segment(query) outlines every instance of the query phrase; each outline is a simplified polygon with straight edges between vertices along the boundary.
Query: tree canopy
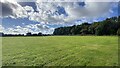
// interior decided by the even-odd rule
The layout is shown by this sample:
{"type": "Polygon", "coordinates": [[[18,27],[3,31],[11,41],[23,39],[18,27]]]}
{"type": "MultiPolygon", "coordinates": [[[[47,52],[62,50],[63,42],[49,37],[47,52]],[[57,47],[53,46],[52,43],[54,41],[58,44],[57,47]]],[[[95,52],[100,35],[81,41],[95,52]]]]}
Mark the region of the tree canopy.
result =
{"type": "Polygon", "coordinates": [[[76,25],[65,27],[60,27],[55,29],[53,33],[55,35],[120,35],[119,32],[120,34],[120,16],[118,17],[106,18],[108,19],[104,20],[99,22],[93,22],[92,24],[86,23],[84,23],[80,25],[76,25]]]}

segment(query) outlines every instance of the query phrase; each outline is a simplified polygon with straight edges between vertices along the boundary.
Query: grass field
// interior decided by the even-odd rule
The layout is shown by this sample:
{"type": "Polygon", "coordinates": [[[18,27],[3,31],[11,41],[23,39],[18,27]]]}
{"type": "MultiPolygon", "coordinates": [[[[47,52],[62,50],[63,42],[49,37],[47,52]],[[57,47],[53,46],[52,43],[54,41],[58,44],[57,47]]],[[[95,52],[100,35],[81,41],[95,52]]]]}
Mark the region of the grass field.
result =
{"type": "Polygon", "coordinates": [[[117,66],[118,64],[118,37],[116,36],[46,36],[44,37],[3,37],[2,41],[3,41],[2,49],[3,56],[2,54],[3,62],[3,66],[117,66]]]}

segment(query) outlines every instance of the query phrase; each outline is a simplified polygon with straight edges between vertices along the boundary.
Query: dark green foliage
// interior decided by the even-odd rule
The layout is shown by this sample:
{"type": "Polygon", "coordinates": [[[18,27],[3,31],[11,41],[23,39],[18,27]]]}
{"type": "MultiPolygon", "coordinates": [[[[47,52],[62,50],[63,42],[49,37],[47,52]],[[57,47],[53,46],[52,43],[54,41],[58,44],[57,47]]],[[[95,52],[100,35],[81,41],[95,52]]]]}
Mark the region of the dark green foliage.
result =
{"type": "Polygon", "coordinates": [[[30,36],[32,35],[31,32],[29,32],[25,35],[30,36]]]}
{"type": "Polygon", "coordinates": [[[53,34],[56,35],[116,35],[120,32],[118,32],[118,28],[120,27],[120,16],[118,17],[107,18],[106,20],[98,22],[95,22],[91,24],[87,23],[84,23],[80,25],[76,25],[69,27],[64,27],[56,28],[53,34]]]}
{"type": "Polygon", "coordinates": [[[99,22],[95,22],[89,27],[89,31],[91,34],[95,34],[96,33],[96,29],[97,29],[100,23],[99,22]]]}
{"type": "Polygon", "coordinates": [[[117,32],[117,35],[120,36],[120,27],[117,32]]]}

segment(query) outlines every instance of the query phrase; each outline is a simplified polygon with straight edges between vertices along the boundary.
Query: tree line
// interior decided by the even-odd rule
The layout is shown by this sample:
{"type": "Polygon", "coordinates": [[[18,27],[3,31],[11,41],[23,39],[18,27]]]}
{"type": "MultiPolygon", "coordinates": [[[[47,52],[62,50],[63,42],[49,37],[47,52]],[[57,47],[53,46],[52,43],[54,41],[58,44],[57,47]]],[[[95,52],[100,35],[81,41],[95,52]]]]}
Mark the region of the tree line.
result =
{"type": "Polygon", "coordinates": [[[53,33],[54,34],[43,34],[40,32],[37,34],[33,34],[30,32],[26,33],[26,35],[22,34],[8,34],[0,33],[0,36],[4,36],[2,37],[9,36],[44,36],[59,35],[120,35],[120,16],[116,17],[107,18],[106,20],[105,20],[97,22],[93,22],[92,24],[86,22],[81,24],[82,25],[76,25],[64,27],[60,27],[55,29],[53,33]]]}
{"type": "Polygon", "coordinates": [[[87,23],[87,22],[80,25],[77,25],[65,27],[60,27],[55,29],[53,33],[55,35],[120,35],[120,16],[116,17],[107,18],[106,20],[105,20],[97,22],[93,22],[92,24],[87,23]]]}
{"type": "Polygon", "coordinates": [[[8,34],[0,33],[0,36],[4,37],[11,36],[51,36],[51,34],[42,34],[41,32],[34,34],[31,33],[31,32],[27,32],[29,33],[26,33],[26,35],[22,34],[8,34]]]}

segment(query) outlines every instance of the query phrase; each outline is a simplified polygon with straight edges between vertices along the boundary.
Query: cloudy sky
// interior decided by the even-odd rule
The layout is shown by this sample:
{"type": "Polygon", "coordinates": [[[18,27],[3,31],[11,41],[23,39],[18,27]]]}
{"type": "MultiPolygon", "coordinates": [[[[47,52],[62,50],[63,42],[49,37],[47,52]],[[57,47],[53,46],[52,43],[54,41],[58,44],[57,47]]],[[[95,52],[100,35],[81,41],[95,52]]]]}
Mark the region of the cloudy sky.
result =
{"type": "Polygon", "coordinates": [[[35,33],[41,32],[44,34],[52,34],[55,28],[63,26],[68,26],[77,25],[86,22],[90,23],[104,20],[104,19],[119,15],[118,9],[119,7],[119,0],[83,0],[52,0],[54,1],[50,0],[49,1],[45,0],[32,0],[28,2],[27,0],[1,0],[0,3],[0,7],[3,9],[0,9],[0,12],[3,12],[1,13],[0,14],[0,20],[1,18],[2,22],[0,25],[0,32],[3,32],[7,34],[24,34],[28,32],[35,33]]]}

